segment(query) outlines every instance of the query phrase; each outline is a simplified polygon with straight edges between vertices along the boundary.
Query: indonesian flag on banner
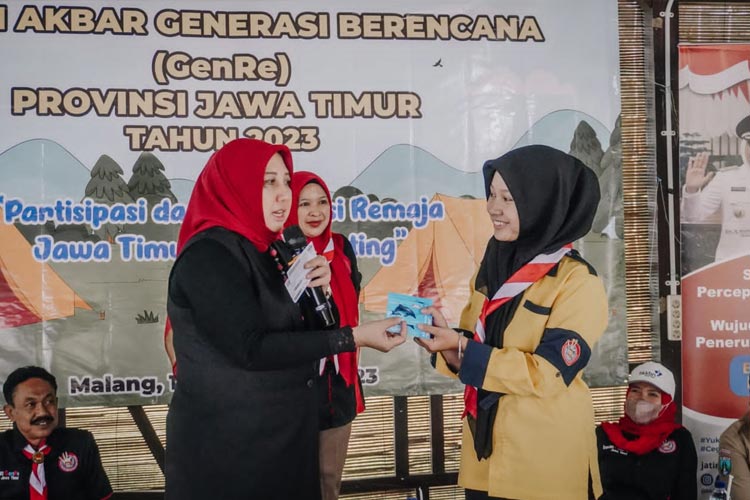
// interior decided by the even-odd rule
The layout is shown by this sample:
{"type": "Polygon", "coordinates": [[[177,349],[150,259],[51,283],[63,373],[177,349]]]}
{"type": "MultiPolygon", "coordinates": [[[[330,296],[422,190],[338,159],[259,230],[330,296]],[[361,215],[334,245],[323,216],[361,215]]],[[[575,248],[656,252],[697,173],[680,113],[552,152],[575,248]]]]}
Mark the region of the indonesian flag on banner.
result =
{"type": "Polygon", "coordinates": [[[750,108],[750,44],[686,45],[679,45],[680,126],[680,133],[696,133],[708,137],[727,133],[730,137],[735,137],[735,128],[738,122],[747,115],[750,108]]]}

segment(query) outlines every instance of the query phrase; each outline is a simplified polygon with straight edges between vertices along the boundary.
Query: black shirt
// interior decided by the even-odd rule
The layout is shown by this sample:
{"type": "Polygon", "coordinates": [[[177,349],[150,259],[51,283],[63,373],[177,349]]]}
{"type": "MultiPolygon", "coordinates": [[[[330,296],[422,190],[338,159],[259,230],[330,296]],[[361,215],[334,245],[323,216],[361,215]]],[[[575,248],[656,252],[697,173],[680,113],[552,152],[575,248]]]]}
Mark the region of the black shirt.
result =
{"type": "MultiPolygon", "coordinates": [[[[309,330],[301,329],[282,333],[265,331],[265,322],[257,319],[268,315],[285,314],[290,312],[279,307],[265,308],[260,305],[254,292],[269,296],[266,280],[275,279],[281,286],[282,280],[269,254],[252,255],[258,266],[273,276],[254,276],[250,279],[240,263],[224,245],[208,237],[194,243],[180,256],[173,269],[169,285],[169,299],[181,307],[189,308],[204,340],[211,344],[229,360],[248,370],[271,370],[290,367],[309,361],[311,368],[322,356],[356,350],[351,328],[336,329],[312,335],[309,330]],[[253,290],[249,284],[249,280],[258,286],[258,290],[253,290]]],[[[213,228],[203,232],[210,235],[233,234],[222,228],[213,228]]],[[[178,372],[182,370],[183,363],[178,363],[178,372]]]]}
{"type": "Polygon", "coordinates": [[[604,494],[599,500],[697,500],[697,456],[692,437],[689,431],[683,427],[672,432],[661,446],[647,454],[639,455],[625,451],[612,444],[605,432],[599,426],[596,430],[600,471],[604,494]]]}
{"type": "Polygon", "coordinates": [[[252,498],[267,500],[319,500],[317,366],[321,357],[356,350],[351,328],[315,331],[307,322],[302,308],[291,300],[275,263],[268,252],[261,252],[244,237],[219,227],[203,231],[190,240],[175,263],[169,281],[168,313],[173,327],[178,381],[168,412],[165,484],[165,499],[170,500],[241,500],[252,498]]]}
{"type": "MultiPolygon", "coordinates": [[[[98,449],[92,434],[84,430],[65,428],[56,428],[45,442],[51,449],[50,453],[45,457],[44,468],[49,500],[100,500],[109,498],[112,494],[112,489],[102,465],[98,449]]],[[[29,480],[32,469],[32,461],[21,452],[28,442],[15,427],[0,434],[0,500],[28,500],[30,494],[29,480]]]]}

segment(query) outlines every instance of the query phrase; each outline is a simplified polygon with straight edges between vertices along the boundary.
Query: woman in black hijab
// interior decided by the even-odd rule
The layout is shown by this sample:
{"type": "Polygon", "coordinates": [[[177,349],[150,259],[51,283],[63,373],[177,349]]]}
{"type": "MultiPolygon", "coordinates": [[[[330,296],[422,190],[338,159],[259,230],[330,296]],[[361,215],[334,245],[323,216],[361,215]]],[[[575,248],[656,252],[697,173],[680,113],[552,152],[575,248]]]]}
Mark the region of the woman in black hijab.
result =
{"type": "Polygon", "coordinates": [[[593,269],[572,247],[572,243],[589,232],[600,196],[596,175],[576,158],[547,146],[526,146],[485,163],[483,169],[487,199],[487,210],[493,224],[494,235],[489,241],[458,330],[450,329],[440,311],[431,307],[424,311],[433,315],[433,326],[422,327],[434,338],[416,341],[429,352],[442,354],[436,358],[437,369],[466,383],[463,440],[459,485],[465,487],[467,500],[492,498],[578,500],[602,494],[597,463],[593,409],[589,389],[581,377],[594,345],[606,328],[608,314],[605,289],[593,269]]]}

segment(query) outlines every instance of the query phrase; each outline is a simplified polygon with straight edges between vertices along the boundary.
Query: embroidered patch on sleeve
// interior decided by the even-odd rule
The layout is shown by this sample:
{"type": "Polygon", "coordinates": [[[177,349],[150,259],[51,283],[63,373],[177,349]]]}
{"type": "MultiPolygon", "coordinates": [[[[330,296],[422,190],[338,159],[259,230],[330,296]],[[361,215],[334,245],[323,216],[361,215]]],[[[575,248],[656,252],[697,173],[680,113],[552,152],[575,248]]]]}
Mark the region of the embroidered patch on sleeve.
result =
{"type": "Polygon", "coordinates": [[[558,328],[545,329],[540,345],[536,349],[535,353],[545,359],[558,369],[566,385],[570,384],[575,377],[587,364],[591,355],[591,350],[583,338],[574,331],[558,328]]]}

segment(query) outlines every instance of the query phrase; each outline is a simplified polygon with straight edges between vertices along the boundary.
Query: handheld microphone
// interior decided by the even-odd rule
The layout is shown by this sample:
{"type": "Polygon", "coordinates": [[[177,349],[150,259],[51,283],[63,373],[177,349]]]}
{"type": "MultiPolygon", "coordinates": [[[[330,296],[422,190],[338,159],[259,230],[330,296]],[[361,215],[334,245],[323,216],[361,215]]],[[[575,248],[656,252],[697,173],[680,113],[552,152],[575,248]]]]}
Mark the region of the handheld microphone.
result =
{"type": "MultiPolygon", "coordinates": [[[[307,239],[301,229],[297,225],[287,227],[283,232],[284,241],[276,241],[271,244],[271,248],[276,251],[275,259],[279,263],[281,271],[285,273],[296,256],[300,254],[304,250],[307,245],[307,239]]],[[[332,326],[335,322],[335,320],[331,304],[326,297],[321,287],[309,287],[305,289],[305,294],[312,302],[313,307],[324,323],[325,327],[332,326]]]]}

